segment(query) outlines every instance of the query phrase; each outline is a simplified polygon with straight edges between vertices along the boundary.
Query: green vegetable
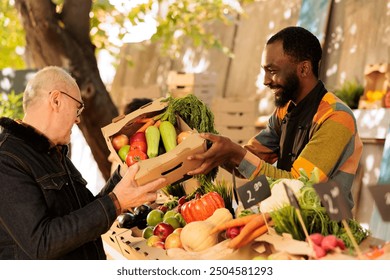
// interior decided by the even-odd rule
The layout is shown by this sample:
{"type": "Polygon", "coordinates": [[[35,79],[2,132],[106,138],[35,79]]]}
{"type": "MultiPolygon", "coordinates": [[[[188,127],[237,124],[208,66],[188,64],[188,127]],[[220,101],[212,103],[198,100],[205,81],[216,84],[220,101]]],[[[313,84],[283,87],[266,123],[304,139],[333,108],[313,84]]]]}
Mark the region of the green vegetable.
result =
{"type": "MultiPolygon", "coordinates": [[[[318,182],[318,170],[314,170],[310,177],[301,169],[301,177],[298,179],[305,184],[300,190],[300,195],[298,198],[302,218],[309,235],[313,233],[320,233],[325,236],[330,235],[334,235],[342,240],[348,248],[353,248],[353,244],[348,236],[344,227],[341,222],[331,220],[326,210],[326,208],[321,205],[321,201],[314,188],[313,185],[318,182]]],[[[306,237],[297,216],[295,209],[291,205],[288,205],[269,213],[275,225],[275,230],[279,233],[290,233],[294,239],[301,240],[305,240],[306,237]]],[[[369,235],[369,231],[365,230],[354,218],[347,221],[355,240],[359,244],[369,235]]]]}
{"type": "Polygon", "coordinates": [[[161,121],[167,120],[171,122],[172,124],[176,125],[176,116],[179,115],[185,122],[190,128],[195,129],[199,132],[208,132],[217,134],[217,132],[214,128],[214,116],[212,112],[202,101],[192,94],[185,95],[187,96],[177,98],[169,97],[164,100],[168,102],[167,109],[161,118],[161,121]]]}
{"type": "MultiPolygon", "coordinates": [[[[166,110],[161,117],[161,121],[166,120],[170,121],[171,123],[175,125],[177,116],[180,116],[183,120],[191,129],[195,129],[199,132],[207,132],[211,133],[218,134],[214,127],[214,115],[207,105],[205,104],[193,94],[189,94],[182,97],[175,98],[171,96],[165,99],[164,101],[169,103],[166,110]]],[[[216,177],[218,171],[218,167],[214,167],[208,174],[204,175],[203,174],[194,176],[200,181],[201,185],[205,182],[209,182],[213,181],[216,177]]]]}
{"type": "Polygon", "coordinates": [[[175,148],[177,145],[177,135],[176,130],[173,124],[169,121],[162,121],[159,127],[159,129],[162,141],[166,152],[168,152],[175,148]]]}
{"type": "Polygon", "coordinates": [[[153,126],[150,126],[146,129],[145,134],[147,145],[147,154],[149,158],[153,158],[159,155],[159,151],[160,133],[159,128],[155,127],[157,126],[151,125],[153,126]]]}

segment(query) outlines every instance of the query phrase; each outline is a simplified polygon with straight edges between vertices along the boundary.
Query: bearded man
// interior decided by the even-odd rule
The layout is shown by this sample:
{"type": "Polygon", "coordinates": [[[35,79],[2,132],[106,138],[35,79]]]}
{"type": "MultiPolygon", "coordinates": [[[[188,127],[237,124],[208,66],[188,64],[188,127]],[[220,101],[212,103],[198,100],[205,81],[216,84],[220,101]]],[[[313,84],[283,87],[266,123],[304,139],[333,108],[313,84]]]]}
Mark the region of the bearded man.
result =
{"type": "Polygon", "coordinates": [[[309,31],[301,27],[292,26],[284,29],[274,35],[267,41],[262,58],[262,67],[265,72],[264,85],[268,86],[274,94],[276,109],[270,117],[266,128],[254,137],[245,145],[241,146],[233,142],[228,137],[206,133],[201,136],[212,142],[212,146],[205,153],[194,155],[188,158],[205,161],[200,167],[190,172],[189,175],[203,174],[207,173],[216,166],[221,166],[230,171],[235,168],[241,175],[251,180],[261,175],[276,179],[283,178],[299,178],[301,168],[309,175],[316,166],[320,174],[320,181],[332,180],[338,185],[347,199],[350,207],[354,205],[351,192],[352,185],[362,152],[362,144],[357,131],[356,120],[351,109],[337,97],[326,89],[323,83],[319,79],[319,70],[322,51],[319,40],[309,31]]]}

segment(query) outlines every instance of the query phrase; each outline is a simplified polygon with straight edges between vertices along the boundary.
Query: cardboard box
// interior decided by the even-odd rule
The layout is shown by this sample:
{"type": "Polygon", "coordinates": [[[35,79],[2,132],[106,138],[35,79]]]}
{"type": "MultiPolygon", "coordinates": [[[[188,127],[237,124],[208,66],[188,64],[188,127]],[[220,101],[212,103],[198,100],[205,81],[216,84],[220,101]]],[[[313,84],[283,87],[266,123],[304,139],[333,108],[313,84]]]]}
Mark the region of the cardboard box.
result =
{"type": "Polygon", "coordinates": [[[145,239],[141,240],[137,240],[130,236],[126,236],[121,242],[121,246],[122,254],[126,259],[133,260],[167,260],[172,259],[167,256],[166,250],[161,248],[153,247],[148,246],[145,239]]]}
{"type": "MultiPolygon", "coordinates": [[[[130,231],[126,228],[120,228],[119,229],[118,224],[116,220],[111,227],[106,233],[101,236],[103,241],[109,246],[113,249],[122,254],[119,241],[117,238],[117,236],[123,234],[130,231]]],[[[131,230],[129,234],[131,235],[131,230]]]]}
{"type": "Polygon", "coordinates": [[[364,71],[365,77],[365,88],[363,96],[360,98],[358,108],[361,109],[377,109],[385,106],[385,95],[390,89],[390,64],[386,63],[380,63],[376,64],[370,64],[366,66],[364,71]],[[375,100],[371,100],[373,97],[369,95],[382,95],[381,99],[375,98],[375,100]]]}
{"type": "Polygon", "coordinates": [[[378,90],[387,92],[389,88],[390,78],[390,64],[386,63],[380,63],[376,64],[370,64],[365,67],[365,73],[364,71],[366,84],[365,87],[365,92],[371,90],[375,91],[378,90]]]}
{"type": "MultiPolygon", "coordinates": [[[[140,168],[136,175],[135,179],[140,186],[161,177],[167,178],[167,185],[186,180],[191,178],[185,174],[189,171],[195,169],[202,163],[198,161],[188,161],[187,157],[192,154],[206,151],[206,141],[200,137],[198,133],[194,133],[187,138],[172,150],[157,157],[141,161],[139,163],[140,168]]],[[[117,162],[121,162],[121,168],[127,170],[127,164],[122,162],[112,145],[112,139],[115,135],[123,133],[129,136],[133,135],[143,124],[136,122],[143,118],[150,118],[163,113],[168,105],[166,102],[163,102],[164,98],[160,98],[146,105],[135,111],[129,114],[113,120],[113,123],[102,128],[102,132],[106,141],[109,150],[115,157],[117,162]]],[[[192,129],[180,118],[178,118],[177,125],[178,132],[192,129]]]]}

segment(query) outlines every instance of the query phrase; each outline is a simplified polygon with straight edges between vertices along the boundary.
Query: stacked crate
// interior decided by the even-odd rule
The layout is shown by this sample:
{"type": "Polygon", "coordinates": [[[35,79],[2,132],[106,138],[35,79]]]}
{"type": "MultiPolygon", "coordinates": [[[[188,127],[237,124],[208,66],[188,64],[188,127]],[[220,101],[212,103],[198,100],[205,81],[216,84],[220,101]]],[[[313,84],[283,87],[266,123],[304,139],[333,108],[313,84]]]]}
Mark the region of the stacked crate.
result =
{"type": "Polygon", "coordinates": [[[186,73],[182,72],[170,71],[168,75],[167,81],[168,91],[173,97],[180,97],[184,96],[188,94],[193,94],[205,103],[206,105],[211,106],[212,100],[215,95],[216,89],[217,76],[215,72],[195,73],[186,73]]]}
{"type": "Polygon", "coordinates": [[[258,132],[255,126],[257,115],[257,102],[250,100],[222,98],[215,98],[211,107],[214,114],[215,119],[214,121],[216,130],[222,135],[229,137],[233,141],[241,145],[244,144],[258,132]]]}

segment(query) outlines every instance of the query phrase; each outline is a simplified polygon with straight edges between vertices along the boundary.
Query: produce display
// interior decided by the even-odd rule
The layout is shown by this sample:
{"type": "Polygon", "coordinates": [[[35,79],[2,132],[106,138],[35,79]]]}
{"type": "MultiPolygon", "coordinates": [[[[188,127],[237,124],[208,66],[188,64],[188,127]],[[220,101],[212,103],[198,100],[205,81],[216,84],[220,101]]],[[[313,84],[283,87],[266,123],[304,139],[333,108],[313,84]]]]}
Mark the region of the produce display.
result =
{"type": "MultiPolygon", "coordinates": [[[[283,186],[283,182],[292,188],[299,202],[304,223],[309,235],[315,233],[319,233],[325,236],[330,235],[334,235],[342,240],[345,244],[347,248],[353,248],[352,244],[342,223],[331,220],[324,206],[322,206],[320,199],[314,189],[313,185],[319,181],[318,176],[318,170],[314,169],[310,177],[301,169],[301,175],[299,179],[283,179],[273,182],[270,187],[272,195],[261,203],[261,209],[269,212],[275,226],[275,230],[280,234],[287,233],[291,234],[294,239],[299,240],[305,240],[306,238],[304,231],[298,220],[297,214],[294,208],[289,204],[283,186]],[[271,203],[276,199],[278,203],[271,203]],[[265,208],[262,207],[263,203],[266,204],[265,208]]],[[[355,239],[358,244],[368,237],[369,232],[365,229],[354,219],[349,219],[348,224],[355,239]]]]}
{"type": "MultiPolygon", "coordinates": [[[[136,228],[142,232],[136,237],[142,240],[119,243],[129,251],[147,250],[138,257],[147,258],[152,255],[147,249],[159,250],[159,256],[181,259],[224,259],[230,256],[254,259],[314,259],[331,258],[335,256],[346,258],[357,258],[357,253],[343,223],[331,220],[313,186],[319,182],[318,170],[314,169],[309,177],[302,169],[299,179],[290,179],[268,180],[270,184],[271,196],[262,201],[255,207],[248,209],[239,209],[239,205],[233,206],[233,188],[231,184],[216,180],[217,168],[208,174],[196,177],[200,187],[191,193],[186,193],[181,183],[170,185],[162,189],[167,201],[151,206],[146,204],[118,216],[117,223],[120,228],[132,229],[136,228]],[[289,187],[297,198],[304,227],[302,225],[295,208],[291,205],[284,185],[289,187]]],[[[169,103],[164,110],[154,115],[137,119],[137,129],[130,134],[118,133],[111,137],[111,142],[120,159],[129,166],[139,161],[158,157],[173,150],[192,134],[198,132],[208,132],[217,133],[214,128],[214,116],[207,106],[191,94],[184,97],[176,98],[169,97],[165,101],[169,103]],[[180,130],[177,121],[180,117],[192,130],[180,130]]],[[[370,234],[354,218],[346,221],[355,241],[360,245],[370,234]]],[[[373,248],[363,254],[366,258],[373,259],[381,257],[386,251],[381,248],[373,248]]]]}

